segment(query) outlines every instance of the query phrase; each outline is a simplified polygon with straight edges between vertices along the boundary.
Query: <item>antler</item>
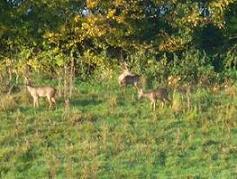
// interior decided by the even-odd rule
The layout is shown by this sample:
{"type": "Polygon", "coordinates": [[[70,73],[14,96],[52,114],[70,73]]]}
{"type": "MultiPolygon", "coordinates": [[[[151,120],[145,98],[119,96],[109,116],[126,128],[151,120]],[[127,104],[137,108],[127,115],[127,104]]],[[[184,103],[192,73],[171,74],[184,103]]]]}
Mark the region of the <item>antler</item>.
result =
{"type": "Polygon", "coordinates": [[[128,66],[129,65],[125,62],[124,61],[121,65],[122,69],[125,70],[129,71],[128,66]]]}
{"type": "Polygon", "coordinates": [[[31,85],[32,83],[30,79],[26,76],[24,76],[24,79],[25,85],[31,85]]]}

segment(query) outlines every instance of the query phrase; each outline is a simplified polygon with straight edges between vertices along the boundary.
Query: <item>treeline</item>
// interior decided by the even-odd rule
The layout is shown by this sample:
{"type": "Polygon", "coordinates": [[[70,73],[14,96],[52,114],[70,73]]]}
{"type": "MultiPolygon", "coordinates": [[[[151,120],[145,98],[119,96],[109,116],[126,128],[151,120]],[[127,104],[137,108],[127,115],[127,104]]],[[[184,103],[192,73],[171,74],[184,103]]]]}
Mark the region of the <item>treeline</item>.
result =
{"type": "Polygon", "coordinates": [[[171,0],[167,1],[159,0],[74,0],[42,0],[38,1],[30,0],[1,0],[0,5],[0,66],[1,78],[16,79],[30,71],[42,73],[53,77],[57,75],[66,74],[72,72],[82,79],[86,79],[95,73],[106,76],[114,66],[126,61],[137,73],[144,73],[149,77],[162,81],[170,75],[177,75],[182,76],[184,80],[191,81],[209,77],[209,80],[215,80],[220,81],[230,77],[236,80],[237,56],[237,0],[171,0]]]}

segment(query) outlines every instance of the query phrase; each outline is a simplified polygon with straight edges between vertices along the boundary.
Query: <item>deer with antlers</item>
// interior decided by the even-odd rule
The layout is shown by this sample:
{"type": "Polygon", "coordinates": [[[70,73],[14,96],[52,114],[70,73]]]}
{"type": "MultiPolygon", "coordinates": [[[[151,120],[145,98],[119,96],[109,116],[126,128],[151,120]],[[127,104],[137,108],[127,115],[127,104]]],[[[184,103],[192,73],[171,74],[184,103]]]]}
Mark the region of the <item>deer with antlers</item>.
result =
{"type": "Polygon", "coordinates": [[[137,85],[140,79],[140,76],[132,73],[130,72],[127,66],[128,66],[127,63],[124,63],[122,67],[123,71],[119,76],[118,81],[120,86],[123,86],[132,85],[136,87],[137,87],[137,85]]]}

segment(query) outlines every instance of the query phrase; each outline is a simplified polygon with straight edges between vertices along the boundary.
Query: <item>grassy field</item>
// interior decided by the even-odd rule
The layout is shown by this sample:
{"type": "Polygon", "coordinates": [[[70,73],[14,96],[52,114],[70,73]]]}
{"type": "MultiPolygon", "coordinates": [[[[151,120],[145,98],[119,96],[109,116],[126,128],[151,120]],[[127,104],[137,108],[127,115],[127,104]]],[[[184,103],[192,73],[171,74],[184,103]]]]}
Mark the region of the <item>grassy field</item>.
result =
{"type": "Polygon", "coordinates": [[[138,100],[136,90],[131,87],[120,89],[115,81],[102,83],[77,82],[70,108],[64,109],[63,100],[58,98],[58,104],[55,110],[48,109],[48,105],[42,98],[39,109],[33,109],[31,99],[24,90],[11,96],[2,96],[0,103],[0,178],[79,178],[135,178],[237,178],[237,172],[237,89],[235,84],[229,91],[219,91],[214,93],[207,88],[196,88],[191,95],[191,106],[187,105],[186,96],[182,99],[180,94],[174,92],[173,105],[167,105],[163,108],[158,105],[156,111],[152,111],[150,104],[146,99],[138,100]]]}

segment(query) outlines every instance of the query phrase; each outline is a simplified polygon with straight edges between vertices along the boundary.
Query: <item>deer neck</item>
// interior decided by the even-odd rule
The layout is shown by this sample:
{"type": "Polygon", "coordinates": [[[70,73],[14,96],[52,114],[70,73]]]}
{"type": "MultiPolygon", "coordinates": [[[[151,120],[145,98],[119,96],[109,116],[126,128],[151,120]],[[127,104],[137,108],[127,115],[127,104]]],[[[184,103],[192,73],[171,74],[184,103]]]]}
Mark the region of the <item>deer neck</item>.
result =
{"type": "Polygon", "coordinates": [[[149,96],[148,93],[143,92],[145,91],[141,91],[141,96],[144,97],[148,97],[149,96]]]}
{"type": "Polygon", "coordinates": [[[26,86],[28,90],[30,90],[35,89],[30,85],[28,85],[26,86]]]}
{"type": "Polygon", "coordinates": [[[149,97],[151,95],[148,93],[143,93],[144,98],[145,97],[149,97]]]}

